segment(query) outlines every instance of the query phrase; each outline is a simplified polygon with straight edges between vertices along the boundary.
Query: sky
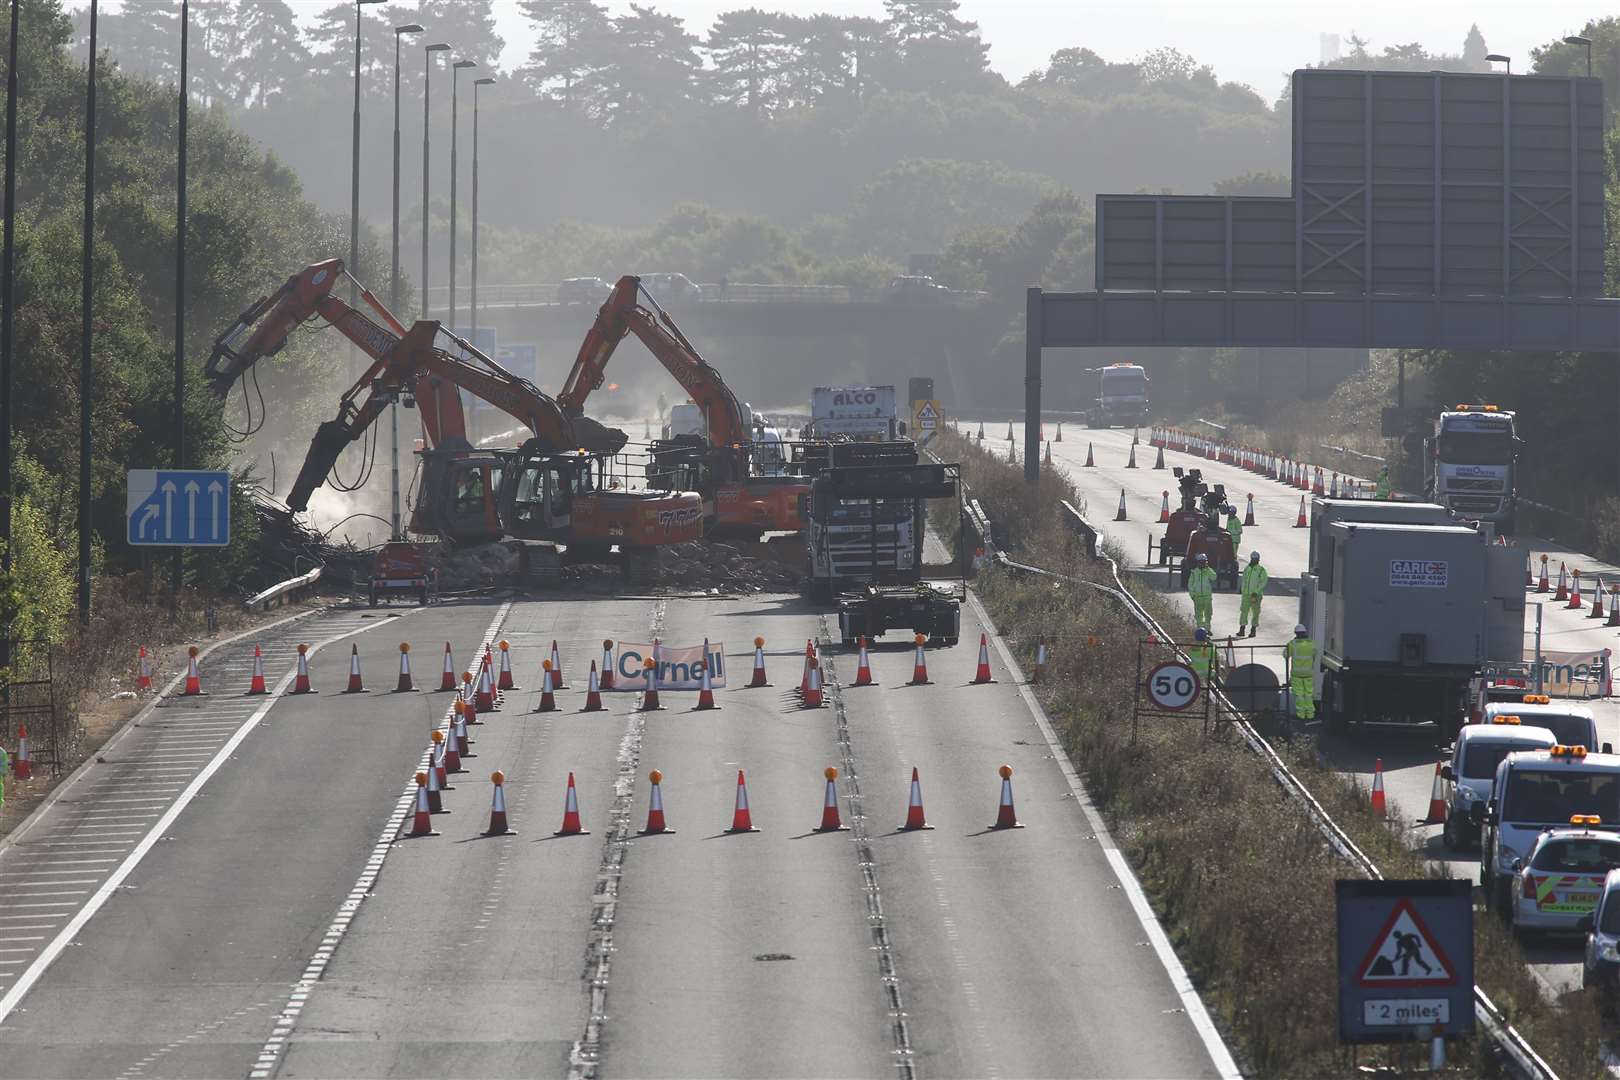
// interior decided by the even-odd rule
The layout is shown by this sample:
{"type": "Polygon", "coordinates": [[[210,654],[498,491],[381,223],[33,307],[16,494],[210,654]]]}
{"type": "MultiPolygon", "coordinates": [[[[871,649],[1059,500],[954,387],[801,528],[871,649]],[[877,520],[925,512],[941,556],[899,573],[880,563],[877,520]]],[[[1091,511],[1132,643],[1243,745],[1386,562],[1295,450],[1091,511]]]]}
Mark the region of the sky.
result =
{"type": "MultiPolygon", "coordinates": [[[[1012,81],[1043,65],[1052,50],[1082,45],[1113,61],[1131,60],[1160,45],[1173,47],[1214,68],[1220,79],[1248,84],[1268,100],[1276,99],[1293,68],[1320,61],[1322,33],[1359,34],[1374,49],[1416,41],[1432,52],[1458,53],[1470,23],[1478,23],[1491,50],[1514,57],[1516,70],[1528,68],[1530,48],[1579,30],[1587,18],[1606,14],[1596,0],[1473,0],[1360,0],[1353,4],[1300,0],[1111,0],[961,0],[959,17],[979,22],[992,67],[1012,81]]],[[[702,36],[719,12],[751,6],[803,15],[819,12],[883,16],[882,0],[648,0],[661,10],[683,16],[689,29],[702,36]]],[[[502,67],[517,67],[527,53],[532,36],[515,0],[494,0],[499,29],[507,42],[502,67]]],[[[331,5],[334,0],[289,0],[302,21],[331,5]]],[[[609,0],[611,14],[628,10],[625,0],[609,0]]],[[[386,13],[387,6],[367,9],[368,13],[386,13]]],[[[108,11],[123,6],[109,1],[108,11]]]]}

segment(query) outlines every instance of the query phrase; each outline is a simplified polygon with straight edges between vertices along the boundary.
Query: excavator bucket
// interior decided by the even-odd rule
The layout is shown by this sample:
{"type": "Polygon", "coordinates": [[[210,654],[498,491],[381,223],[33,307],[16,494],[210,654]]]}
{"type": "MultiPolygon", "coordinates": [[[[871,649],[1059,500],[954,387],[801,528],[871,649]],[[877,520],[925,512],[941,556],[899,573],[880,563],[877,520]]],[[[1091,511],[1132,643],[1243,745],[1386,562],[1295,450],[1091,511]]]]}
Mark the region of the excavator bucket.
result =
{"type": "Polygon", "coordinates": [[[618,454],[629,441],[629,435],[621,429],[608,427],[588,417],[582,415],[572,418],[574,432],[579,441],[579,447],[591,454],[618,454]]]}
{"type": "Polygon", "coordinates": [[[218,337],[205,368],[205,376],[216,397],[224,399],[238,377],[260,359],[278,353],[294,329],[316,313],[320,304],[343,274],[344,264],[339,258],[313,264],[289,278],[275,294],[263,297],[244,311],[233,326],[218,337]]]}
{"type": "Polygon", "coordinates": [[[287,499],[288,508],[296,513],[305,511],[312,493],[323,484],[345,447],[352,441],[346,426],[342,420],[330,420],[319,424],[308,453],[287,499]]]}

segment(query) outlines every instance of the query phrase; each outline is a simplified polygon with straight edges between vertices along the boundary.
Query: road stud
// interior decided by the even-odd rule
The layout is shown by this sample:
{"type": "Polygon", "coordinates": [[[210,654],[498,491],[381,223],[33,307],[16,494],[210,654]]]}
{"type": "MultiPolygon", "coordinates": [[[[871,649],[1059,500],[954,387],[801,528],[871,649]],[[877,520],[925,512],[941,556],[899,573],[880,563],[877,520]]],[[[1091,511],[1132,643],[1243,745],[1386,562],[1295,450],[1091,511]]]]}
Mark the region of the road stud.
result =
{"type": "Polygon", "coordinates": [[[934,828],[926,822],[923,804],[918,769],[914,767],[911,775],[907,814],[904,823],[899,827],[899,831],[909,831],[928,830],[934,828]]]}
{"type": "Polygon", "coordinates": [[[747,789],[743,770],[739,769],[737,776],[733,823],[725,832],[729,834],[759,832],[752,824],[747,789]]]}
{"type": "Polygon", "coordinates": [[[496,770],[491,774],[492,792],[492,801],[490,823],[483,835],[494,836],[515,835],[515,831],[509,827],[503,786],[505,778],[503,772],[496,770]]]}
{"type": "Polygon", "coordinates": [[[820,832],[849,831],[849,827],[841,823],[836,787],[838,772],[836,767],[829,766],[823,771],[826,781],[823,812],[821,823],[814,831],[820,832]]]}
{"type": "Polygon", "coordinates": [[[638,835],[652,835],[671,834],[676,831],[667,826],[661,793],[662,772],[654,768],[649,774],[650,789],[649,804],[646,826],[638,835]]]}
{"type": "Polygon", "coordinates": [[[1014,805],[1011,777],[1013,772],[1011,767],[1004,764],[998,770],[1002,783],[997,819],[990,829],[1011,829],[1026,827],[1017,821],[1014,805]]]}
{"type": "Polygon", "coordinates": [[[571,771],[568,775],[565,802],[565,813],[562,827],[552,835],[560,836],[569,835],[586,835],[590,831],[582,828],[575,783],[574,775],[571,771]]]}
{"type": "Polygon", "coordinates": [[[253,668],[247,695],[264,695],[268,694],[261,647],[255,643],[253,662],[253,668]]]}

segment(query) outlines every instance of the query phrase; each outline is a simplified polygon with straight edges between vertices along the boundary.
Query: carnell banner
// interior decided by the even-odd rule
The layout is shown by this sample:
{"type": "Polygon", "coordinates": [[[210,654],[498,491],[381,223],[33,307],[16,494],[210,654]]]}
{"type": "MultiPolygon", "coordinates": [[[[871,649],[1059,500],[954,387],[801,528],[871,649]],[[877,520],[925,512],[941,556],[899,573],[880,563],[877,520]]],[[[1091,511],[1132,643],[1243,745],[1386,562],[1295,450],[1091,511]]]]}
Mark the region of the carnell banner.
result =
{"type": "MultiPolygon", "coordinates": [[[[705,660],[703,644],[679,648],[665,644],[620,642],[618,648],[613,691],[638,692],[646,687],[645,662],[649,656],[657,659],[657,688],[671,690],[701,690],[705,660]]],[[[716,641],[708,643],[708,658],[711,686],[716,689],[724,688],[726,672],[724,643],[716,641]]]]}

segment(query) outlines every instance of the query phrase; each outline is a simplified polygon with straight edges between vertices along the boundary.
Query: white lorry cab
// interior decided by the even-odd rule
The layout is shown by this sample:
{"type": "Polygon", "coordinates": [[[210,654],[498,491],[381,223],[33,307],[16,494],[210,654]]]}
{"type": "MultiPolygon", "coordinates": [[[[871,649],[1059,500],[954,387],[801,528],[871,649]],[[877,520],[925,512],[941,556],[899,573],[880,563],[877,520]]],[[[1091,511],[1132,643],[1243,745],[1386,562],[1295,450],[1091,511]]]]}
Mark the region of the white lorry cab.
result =
{"type": "Polygon", "coordinates": [[[1490,724],[1469,724],[1461,729],[1449,762],[1440,769],[1447,789],[1447,811],[1442,837],[1445,847],[1456,850],[1478,845],[1481,829],[1469,818],[1474,804],[1488,805],[1491,800],[1497,769],[1510,753],[1550,749],[1559,741],[1549,729],[1525,725],[1517,716],[1497,716],[1490,724]]]}
{"type": "Polygon", "coordinates": [[[1590,708],[1561,700],[1556,701],[1547,695],[1524,694],[1519,702],[1495,702],[1487,704],[1483,711],[1483,724],[1492,725],[1500,718],[1517,717],[1520,725],[1545,728],[1551,731],[1557,743],[1569,746],[1584,746],[1589,751],[1601,750],[1606,753],[1612,750],[1612,744],[1600,743],[1595,716],[1590,708]]]}

